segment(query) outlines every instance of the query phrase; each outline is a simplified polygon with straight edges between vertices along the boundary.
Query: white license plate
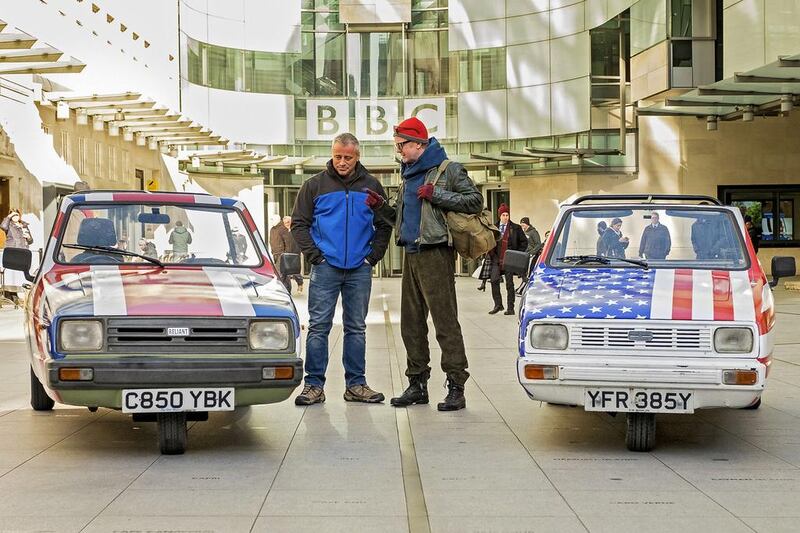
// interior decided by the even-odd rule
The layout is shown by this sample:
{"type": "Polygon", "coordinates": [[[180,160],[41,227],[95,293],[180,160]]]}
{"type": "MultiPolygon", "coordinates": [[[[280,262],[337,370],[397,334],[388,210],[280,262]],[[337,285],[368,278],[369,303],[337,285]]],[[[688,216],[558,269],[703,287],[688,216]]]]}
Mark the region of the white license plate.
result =
{"type": "Polygon", "coordinates": [[[664,413],[694,413],[694,399],[692,391],[677,390],[610,388],[585,388],[584,408],[587,411],[626,412],[664,413]]]}
{"type": "Polygon", "coordinates": [[[189,388],[185,389],[127,389],[122,391],[122,411],[126,413],[189,412],[194,411],[232,411],[235,406],[233,388],[189,388]]]}

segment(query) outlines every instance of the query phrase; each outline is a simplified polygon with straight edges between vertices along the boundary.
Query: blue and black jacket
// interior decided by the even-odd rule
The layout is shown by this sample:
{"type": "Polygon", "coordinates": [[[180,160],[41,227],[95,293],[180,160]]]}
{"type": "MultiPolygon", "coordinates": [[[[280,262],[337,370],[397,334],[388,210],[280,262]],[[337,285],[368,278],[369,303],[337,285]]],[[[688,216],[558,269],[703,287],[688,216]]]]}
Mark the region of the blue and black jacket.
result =
{"type": "Polygon", "coordinates": [[[392,230],[391,225],[380,217],[374,217],[373,212],[365,203],[367,195],[362,189],[369,188],[385,198],[386,194],[379,181],[367,172],[364,166],[358,163],[350,176],[341,178],[329,160],[326,170],[303,183],[294,206],[291,233],[310,263],[319,264],[324,260],[333,267],[351,269],[361,266],[366,259],[372,265],[377,264],[385,254],[392,230]]]}

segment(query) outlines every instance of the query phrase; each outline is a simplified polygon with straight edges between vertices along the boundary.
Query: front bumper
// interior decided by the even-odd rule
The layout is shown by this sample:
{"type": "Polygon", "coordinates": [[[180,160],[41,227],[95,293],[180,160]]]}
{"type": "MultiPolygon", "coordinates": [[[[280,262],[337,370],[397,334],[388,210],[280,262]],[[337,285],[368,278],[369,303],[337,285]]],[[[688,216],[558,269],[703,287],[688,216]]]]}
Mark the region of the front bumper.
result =
{"type": "Polygon", "coordinates": [[[83,391],[131,388],[206,387],[218,386],[253,389],[295,388],[302,382],[302,359],[296,357],[276,358],[160,358],[137,356],[121,358],[98,357],[94,358],[84,357],[67,360],[51,360],[46,363],[47,387],[55,391],[83,391]],[[60,368],[92,368],[94,375],[92,381],[63,381],[58,378],[60,368]],[[269,367],[282,367],[291,366],[294,370],[292,379],[263,379],[263,369],[269,367]]]}
{"type": "Polygon", "coordinates": [[[737,408],[750,406],[761,396],[766,384],[767,365],[753,359],[716,358],[676,359],[661,357],[623,357],[573,356],[559,357],[530,354],[518,360],[517,370],[520,383],[532,399],[559,404],[584,405],[586,388],[606,388],[610,389],[629,388],[633,389],[686,390],[694,392],[694,409],[725,407],[737,408]],[[727,385],[722,383],[722,370],[757,370],[758,378],[754,385],[727,385]],[[558,379],[550,380],[530,380],[525,377],[525,368],[527,364],[559,366],[558,379]]]}

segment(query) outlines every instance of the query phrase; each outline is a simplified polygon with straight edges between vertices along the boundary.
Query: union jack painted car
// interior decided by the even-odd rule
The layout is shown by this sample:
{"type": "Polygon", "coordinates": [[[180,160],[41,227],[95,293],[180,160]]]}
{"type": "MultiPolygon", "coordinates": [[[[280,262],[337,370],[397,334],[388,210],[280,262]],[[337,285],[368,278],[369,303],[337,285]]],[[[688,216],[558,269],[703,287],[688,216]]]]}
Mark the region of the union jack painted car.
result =
{"type": "MultiPolygon", "coordinates": [[[[39,268],[26,301],[27,329],[31,358],[31,406],[37,410],[52,410],[54,403],[116,409],[133,414],[135,420],[157,420],[162,453],[183,453],[186,442],[186,420],[206,419],[209,411],[231,410],[239,406],[278,402],[286,399],[301,381],[300,326],[293,302],[279,279],[252,216],[240,201],[199,194],[89,191],[64,197],[39,268]]],[[[31,263],[20,251],[4,254],[4,266],[27,271],[31,263]]]]}
{"type": "MultiPolygon", "coordinates": [[[[551,234],[528,280],[520,313],[518,379],[530,398],[554,404],[581,405],[586,411],[625,412],[627,417],[627,445],[630,450],[645,451],[655,446],[655,413],[692,413],[695,409],[720,407],[757,408],[766,383],[773,350],[774,302],[770,286],[749,240],[740,211],[706,196],[585,196],[561,207],[551,234]]],[[[773,285],[779,276],[794,275],[794,259],[777,257],[772,263],[773,285]]]]}

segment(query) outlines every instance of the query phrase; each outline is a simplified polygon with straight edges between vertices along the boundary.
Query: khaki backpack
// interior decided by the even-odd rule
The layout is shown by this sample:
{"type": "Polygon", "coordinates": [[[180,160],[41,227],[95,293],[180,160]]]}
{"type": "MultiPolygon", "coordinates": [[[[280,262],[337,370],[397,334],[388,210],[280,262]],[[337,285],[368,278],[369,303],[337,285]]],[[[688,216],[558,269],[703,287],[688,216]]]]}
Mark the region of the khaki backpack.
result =
{"type": "MultiPolygon", "coordinates": [[[[445,211],[446,222],[452,245],[461,256],[470,259],[476,259],[494,249],[500,236],[499,229],[493,224],[491,213],[488,209],[484,209],[478,214],[469,214],[451,211],[445,211]]],[[[434,177],[429,183],[436,184],[451,161],[446,159],[440,165],[434,177]]],[[[452,192],[454,184],[448,181],[446,188],[452,192]]]]}

